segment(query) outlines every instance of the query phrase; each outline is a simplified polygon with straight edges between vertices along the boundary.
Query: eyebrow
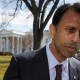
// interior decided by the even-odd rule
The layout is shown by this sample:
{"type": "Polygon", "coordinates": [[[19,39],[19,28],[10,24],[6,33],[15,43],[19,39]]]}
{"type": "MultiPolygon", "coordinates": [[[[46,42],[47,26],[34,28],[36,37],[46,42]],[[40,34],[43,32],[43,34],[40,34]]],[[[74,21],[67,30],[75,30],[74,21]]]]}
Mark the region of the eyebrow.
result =
{"type": "Polygon", "coordinates": [[[70,28],[74,27],[72,28],[77,28],[77,26],[73,25],[68,25],[64,27],[72,27],[70,28]]]}

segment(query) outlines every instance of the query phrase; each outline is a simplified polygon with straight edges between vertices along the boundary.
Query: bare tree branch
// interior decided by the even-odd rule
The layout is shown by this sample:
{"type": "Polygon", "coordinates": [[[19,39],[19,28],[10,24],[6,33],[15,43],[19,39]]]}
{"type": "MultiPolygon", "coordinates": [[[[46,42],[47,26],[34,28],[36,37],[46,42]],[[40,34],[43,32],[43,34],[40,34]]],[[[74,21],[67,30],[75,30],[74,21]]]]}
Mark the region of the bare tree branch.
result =
{"type": "Polygon", "coordinates": [[[22,4],[22,2],[24,2],[26,6],[31,12],[33,16],[34,20],[33,21],[33,40],[34,38],[33,43],[33,49],[38,49],[40,46],[41,40],[43,36],[43,31],[49,20],[53,14],[54,11],[57,6],[57,4],[58,4],[60,0],[16,0],[17,1],[15,10],[12,16],[14,15],[14,16],[8,23],[15,17],[15,15],[20,8],[21,10],[22,4]],[[49,14],[48,12],[46,19],[45,16],[45,13],[47,9],[48,4],[52,1],[53,1],[53,4],[52,9],[51,7],[49,14]],[[43,19],[45,18],[45,20],[43,19]]]}
{"type": "Polygon", "coordinates": [[[34,12],[31,5],[30,4],[27,0],[23,0],[26,5],[32,13],[33,15],[34,12]]]}
{"type": "Polygon", "coordinates": [[[22,11],[22,0],[20,0],[21,3],[20,8],[22,11]]]}
{"type": "Polygon", "coordinates": [[[41,26],[44,21],[45,14],[47,6],[51,1],[52,0],[48,0],[44,3],[46,4],[43,6],[42,16],[41,17],[41,22],[40,24],[41,26]]]}
{"type": "Polygon", "coordinates": [[[7,6],[17,0],[10,0],[9,2],[5,0],[2,1],[2,2],[4,6],[3,9],[7,7],[7,6]]]}
{"type": "Polygon", "coordinates": [[[39,0],[39,8],[38,6],[39,14],[41,12],[43,4],[45,0],[39,0]]]}
{"type": "Polygon", "coordinates": [[[51,17],[53,13],[56,8],[59,1],[60,0],[57,0],[55,1],[53,6],[46,19],[45,18],[45,22],[41,25],[44,25],[44,27],[42,27],[42,31],[44,29],[48,22],[48,21],[51,17]]]}
{"type": "MultiPolygon", "coordinates": [[[[18,4],[19,0],[17,0],[15,11],[14,10],[13,16],[7,23],[3,21],[1,24],[1,28],[3,25],[3,24],[7,24],[3,27],[9,26],[7,25],[15,18],[17,10],[18,10],[18,4]]],[[[10,1],[10,3],[12,2],[14,1],[10,1]]]]}
{"type": "Polygon", "coordinates": [[[38,14],[38,8],[37,8],[35,0],[30,0],[32,5],[32,8],[34,12],[34,16],[36,12],[37,16],[38,14]]]}

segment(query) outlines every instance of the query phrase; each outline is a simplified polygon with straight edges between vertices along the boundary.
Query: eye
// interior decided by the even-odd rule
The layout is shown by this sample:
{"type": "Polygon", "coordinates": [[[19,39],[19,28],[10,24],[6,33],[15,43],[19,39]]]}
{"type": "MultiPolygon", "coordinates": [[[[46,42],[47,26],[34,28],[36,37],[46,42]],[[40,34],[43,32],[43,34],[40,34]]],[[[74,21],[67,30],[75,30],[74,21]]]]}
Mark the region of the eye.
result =
{"type": "Polygon", "coordinates": [[[74,33],[76,30],[76,28],[74,27],[67,27],[67,31],[71,33],[74,33]]]}

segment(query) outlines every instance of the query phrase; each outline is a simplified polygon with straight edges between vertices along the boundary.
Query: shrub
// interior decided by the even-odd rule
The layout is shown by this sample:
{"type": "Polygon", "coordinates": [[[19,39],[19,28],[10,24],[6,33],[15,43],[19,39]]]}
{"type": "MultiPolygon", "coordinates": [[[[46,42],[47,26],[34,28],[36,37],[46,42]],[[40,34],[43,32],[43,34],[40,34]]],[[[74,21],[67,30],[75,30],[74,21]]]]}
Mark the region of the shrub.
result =
{"type": "Polygon", "coordinates": [[[3,52],[0,52],[0,55],[3,55],[3,52]]]}
{"type": "Polygon", "coordinates": [[[4,56],[7,55],[12,55],[12,52],[0,52],[0,55],[4,56]]]}

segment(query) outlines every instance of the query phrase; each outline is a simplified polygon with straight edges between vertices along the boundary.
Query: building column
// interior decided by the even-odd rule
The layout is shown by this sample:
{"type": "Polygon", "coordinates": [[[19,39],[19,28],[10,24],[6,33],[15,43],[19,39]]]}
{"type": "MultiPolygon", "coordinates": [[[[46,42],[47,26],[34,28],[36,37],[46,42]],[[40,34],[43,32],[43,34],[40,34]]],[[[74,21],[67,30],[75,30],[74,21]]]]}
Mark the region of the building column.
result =
{"type": "Polygon", "coordinates": [[[14,37],[12,37],[12,52],[14,55],[14,37]]]}
{"type": "Polygon", "coordinates": [[[2,53],[2,46],[3,48],[2,43],[2,37],[0,37],[0,50],[2,53]]]}
{"type": "Polygon", "coordinates": [[[20,53],[22,53],[22,38],[20,38],[20,53]]]}
{"type": "Polygon", "coordinates": [[[19,37],[17,37],[17,54],[19,54],[19,37]]]}
{"type": "Polygon", "coordinates": [[[9,45],[8,41],[8,37],[6,37],[6,51],[7,53],[9,48],[8,45],[9,45]]]}
{"type": "Polygon", "coordinates": [[[3,52],[6,52],[6,37],[3,37],[2,44],[3,48],[2,49],[3,52]]]}

